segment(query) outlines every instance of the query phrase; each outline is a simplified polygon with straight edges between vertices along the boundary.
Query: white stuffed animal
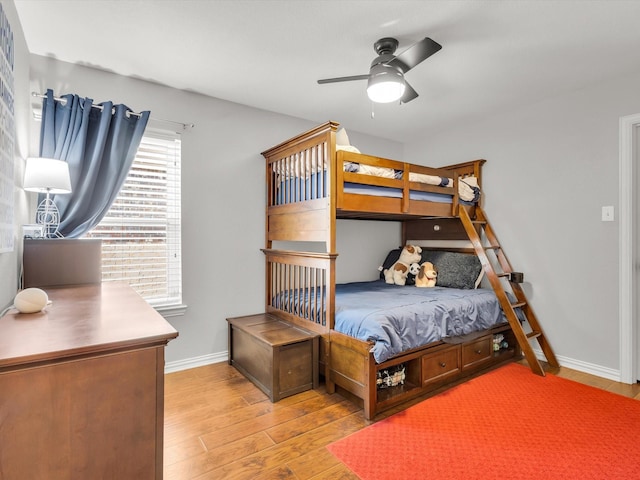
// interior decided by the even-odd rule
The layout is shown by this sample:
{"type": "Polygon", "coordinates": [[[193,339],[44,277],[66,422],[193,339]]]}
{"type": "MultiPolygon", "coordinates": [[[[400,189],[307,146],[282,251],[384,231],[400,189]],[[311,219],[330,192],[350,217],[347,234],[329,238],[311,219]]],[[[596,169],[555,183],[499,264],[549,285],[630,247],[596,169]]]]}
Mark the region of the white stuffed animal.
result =
{"type": "Polygon", "coordinates": [[[408,274],[412,263],[418,263],[421,259],[421,247],[412,245],[406,245],[402,250],[399,259],[389,268],[384,270],[385,282],[389,284],[405,285],[408,274]]]}
{"type": "Polygon", "coordinates": [[[420,268],[420,264],[416,263],[411,263],[409,267],[409,275],[411,275],[416,276],[419,272],[420,268]]]}
{"type": "Polygon", "coordinates": [[[420,267],[420,269],[416,277],[415,284],[418,287],[435,287],[437,279],[437,270],[434,265],[430,262],[424,262],[420,267]]]}

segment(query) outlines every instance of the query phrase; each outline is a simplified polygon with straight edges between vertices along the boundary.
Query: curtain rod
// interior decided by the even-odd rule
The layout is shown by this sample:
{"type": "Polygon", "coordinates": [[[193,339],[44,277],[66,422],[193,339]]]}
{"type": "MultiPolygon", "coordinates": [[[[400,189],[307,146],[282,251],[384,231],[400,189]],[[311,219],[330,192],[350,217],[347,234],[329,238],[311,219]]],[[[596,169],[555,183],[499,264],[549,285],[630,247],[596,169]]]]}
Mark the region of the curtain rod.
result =
{"type": "MultiPolygon", "coordinates": [[[[190,124],[175,121],[156,118],[153,118],[153,120],[162,122],[169,123],[181,126],[183,130],[194,128],[196,126],[192,123],[188,123],[190,124]]],[[[44,94],[35,92],[31,92],[33,97],[44,98],[48,97],[44,94]]],[[[62,103],[66,103],[66,99],[61,97],[57,97],[53,97],[54,100],[62,103]]],[[[96,108],[102,111],[104,106],[100,105],[92,104],[92,108],[96,108]]],[[[140,117],[141,115],[140,113],[128,111],[127,114],[130,115],[134,115],[140,117]]]]}

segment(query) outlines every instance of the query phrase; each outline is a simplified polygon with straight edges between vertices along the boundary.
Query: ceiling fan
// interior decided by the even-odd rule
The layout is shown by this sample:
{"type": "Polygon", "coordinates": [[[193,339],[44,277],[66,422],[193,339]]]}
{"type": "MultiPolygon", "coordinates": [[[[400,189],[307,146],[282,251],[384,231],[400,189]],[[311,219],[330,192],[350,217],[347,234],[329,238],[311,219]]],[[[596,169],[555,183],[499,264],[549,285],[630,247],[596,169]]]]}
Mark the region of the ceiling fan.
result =
{"type": "Polygon", "coordinates": [[[399,44],[397,38],[385,37],[375,42],[374,49],[378,55],[371,63],[369,74],[344,77],[331,78],[318,80],[320,84],[359,80],[368,80],[367,91],[369,97],[372,101],[380,103],[388,103],[398,100],[402,103],[406,103],[418,97],[418,93],[409,85],[404,76],[407,72],[426,59],[440,50],[442,46],[430,38],[426,37],[412,45],[398,55],[393,55],[399,44]]]}

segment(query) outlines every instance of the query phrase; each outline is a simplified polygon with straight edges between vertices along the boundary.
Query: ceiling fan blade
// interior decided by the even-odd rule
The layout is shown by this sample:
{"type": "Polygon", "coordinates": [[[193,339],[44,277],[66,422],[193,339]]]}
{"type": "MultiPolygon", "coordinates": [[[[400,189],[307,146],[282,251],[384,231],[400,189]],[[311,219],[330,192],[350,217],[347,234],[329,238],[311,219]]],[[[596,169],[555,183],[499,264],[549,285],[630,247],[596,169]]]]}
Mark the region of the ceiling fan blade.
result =
{"type": "Polygon", "coordinates": [[[418,97],[418,93],[413,89],[409,83],[405,81],[405,91],[403,95],[400,100],[400,103],[404,104],[418,97]]]}
{"type": "Polygon", "coordinates": [[[439,51],[442,47],[440,44],[427,37],[411,46],[387,63],[398,68],[404,73],[408,71],[432,55],[439,51]]]}
{"type": "Polygon", "coordinates": [[[321,79],[317,81],[318,84],[333,83],[349,81],[360,80],[368,80],[369,78],[369,74],[365,74],[367,75],[361,75],[344,77],[340,77],[325,79],[321,79]]]}

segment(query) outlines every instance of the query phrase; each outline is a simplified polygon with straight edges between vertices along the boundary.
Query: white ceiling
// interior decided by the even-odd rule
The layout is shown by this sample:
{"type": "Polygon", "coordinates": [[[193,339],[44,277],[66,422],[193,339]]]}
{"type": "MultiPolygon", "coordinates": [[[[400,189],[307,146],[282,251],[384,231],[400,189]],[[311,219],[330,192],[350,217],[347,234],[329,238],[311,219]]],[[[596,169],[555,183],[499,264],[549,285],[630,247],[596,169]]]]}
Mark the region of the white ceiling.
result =
{"type": "Polygon", "coordinates": [[[406,142],[432,129],[447,128],[464,121],[482,121],[483,116],[511,109],[612,78],[640,71],[640,0],[452,0],[446,1],[338,0],[14,0],[31,53],[101,69],[260,108],[315,121],[337,120],[349,129],[406,142]],[[426,35],[443,45],[443,49],[407,73],[406,78],[421,96],[407,104],[375,104],[375,119],[371,118],[372,105],[366,95],[366,81],[318,85],[319,78],[366,74],[374,57],[373,42],[388,35],[401,41],[397,54],[426,35]]]}

